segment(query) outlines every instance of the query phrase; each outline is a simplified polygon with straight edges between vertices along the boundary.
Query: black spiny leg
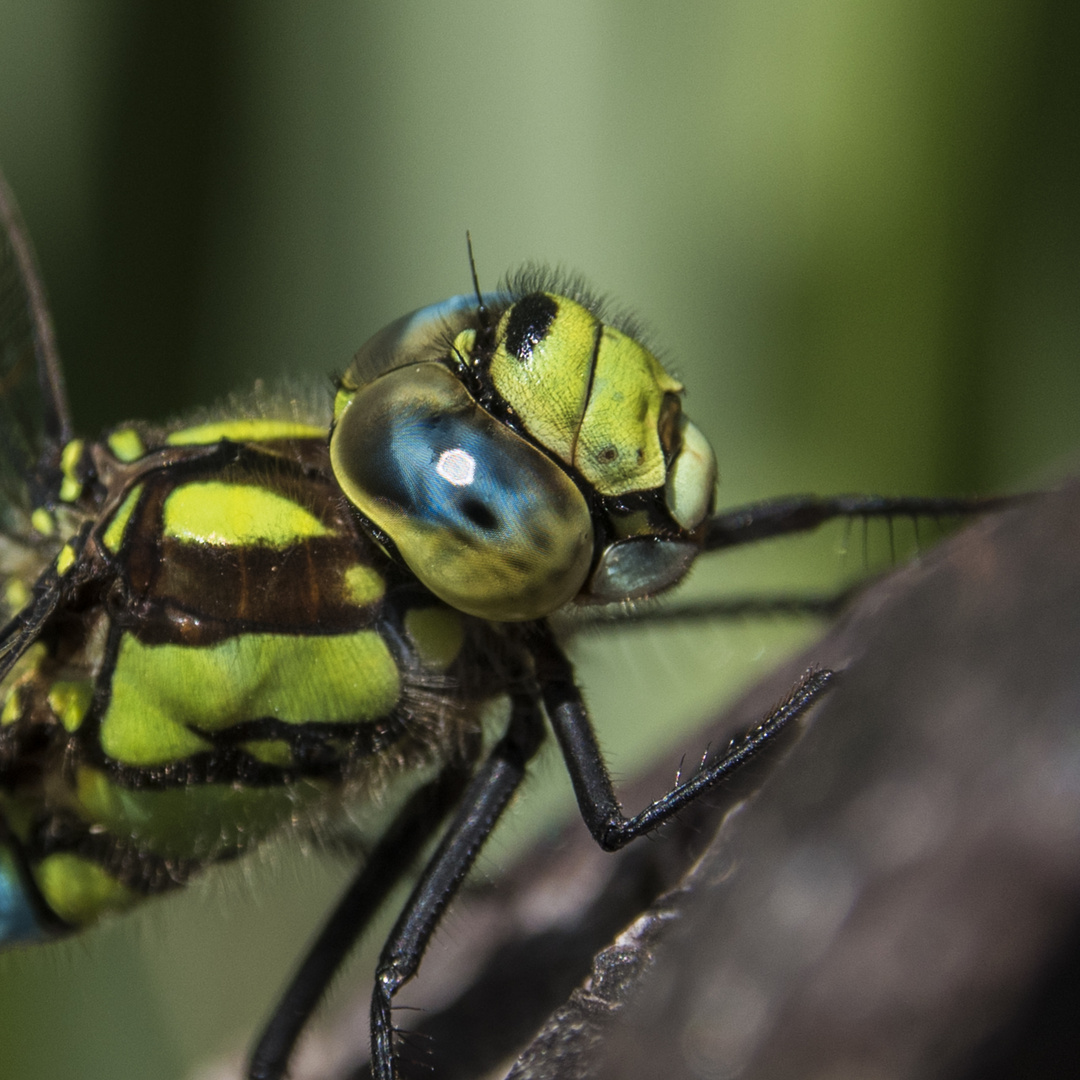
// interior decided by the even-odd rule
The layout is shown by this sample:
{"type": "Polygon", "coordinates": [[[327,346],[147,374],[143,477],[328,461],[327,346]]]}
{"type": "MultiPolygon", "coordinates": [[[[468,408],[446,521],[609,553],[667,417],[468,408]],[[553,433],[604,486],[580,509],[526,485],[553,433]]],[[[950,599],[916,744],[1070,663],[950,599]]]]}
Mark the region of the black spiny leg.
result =
{"type": "Polygon", "coordinates": [[[554,638],[545,630],[536,640],[534,651],[544,704],[561,749],[583,819],[599,845],[606,851],[618,850],[632,840],[660,826],[689,803],[748,762],[789,723],[802,715],[824,694],[835,675],[827,669],[808,673],[790,696],[757,727],[730,748],[726,755],[680,784],[629,819],[621,811],[609,773],[601,755],[581,694],[573,679],[572,667],[554,638]]]}
{"type": "Polygon", "coordinates": [[[813,530],[825,522],[839,518],[962,517],[1014,505],[1022,496],[1001,496],[966,498],[944,497],[889,497],[854,495],[839,495],[830,497],[794,496],[751,504],[715,515],[707,524],[705,551],[711,551],[774,537],[813,530]]]}
{"type": "Polygon", "coordinates": [[[460,885],[524,775],[525,767],[543,740],[543,725],[537,701],[532,696],[520,695],[513,698],[511,718],[506,732],[473,778],[461,799],[460,807],[403,910],[379,958],[371,1007],[373,1080],[394,1080],[392,1000],[399,988],[415,974],[440,917],[460,885]]]}
{"type": "Polygon", "coordinates": [[[468,776],[460,767],[450,766],[431,782],[418,790],[407,802],[350,885],[314,943],[264,1029],[252,1055],[248,1074],[251,1080],[277,1080],[284,1075],[296,1041],[343,960],[388,893],[416,859],[449,810],[459,801],[468,776]]]}

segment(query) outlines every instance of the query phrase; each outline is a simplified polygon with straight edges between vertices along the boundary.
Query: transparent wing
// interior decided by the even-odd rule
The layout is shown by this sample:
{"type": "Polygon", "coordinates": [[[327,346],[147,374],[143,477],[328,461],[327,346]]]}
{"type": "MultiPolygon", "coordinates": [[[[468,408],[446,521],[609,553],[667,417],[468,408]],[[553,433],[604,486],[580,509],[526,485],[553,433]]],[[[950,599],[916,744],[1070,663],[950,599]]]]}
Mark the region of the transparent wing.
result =
{"type": "Polygon", "coordinates": [[[25,530],[26,511],[55,484],[60,449],[71,437],[70,419],[52,327],[30,241],[10,190],[0,174],[0,378],[0,528],[11,534],[25,530]]]}

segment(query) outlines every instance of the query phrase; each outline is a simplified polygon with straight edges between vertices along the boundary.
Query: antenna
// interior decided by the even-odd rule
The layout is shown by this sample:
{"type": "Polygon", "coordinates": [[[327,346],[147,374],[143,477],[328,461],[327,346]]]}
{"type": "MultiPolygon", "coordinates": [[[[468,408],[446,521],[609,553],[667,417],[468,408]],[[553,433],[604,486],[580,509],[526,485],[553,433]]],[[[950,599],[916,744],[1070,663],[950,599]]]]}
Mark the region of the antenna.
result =
{"type": "Polygon", "coordinates": [[[474,291],[477,301],[477,312],[480,325],[485,330],[488,326],[488,312],[479,285],[471,238],[471,234],[467,229],[466,233],[468,257],[474,291]]]}

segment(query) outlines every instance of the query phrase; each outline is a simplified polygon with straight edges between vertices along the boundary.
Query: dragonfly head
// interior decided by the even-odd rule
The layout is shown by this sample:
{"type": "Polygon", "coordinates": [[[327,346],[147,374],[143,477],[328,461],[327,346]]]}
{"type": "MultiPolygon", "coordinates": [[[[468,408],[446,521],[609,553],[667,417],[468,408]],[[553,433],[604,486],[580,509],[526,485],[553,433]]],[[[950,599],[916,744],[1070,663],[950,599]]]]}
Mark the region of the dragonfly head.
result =
{"type": "Polygon", "coordinates": [[[652,595],[679,582],[700,550],[704,522],[713,508],[717,462],[707,440],[682,412],[681,387],[639,341],[599,318],[584,302],[551,292],[460,297],[414,313],[385,328],[361,349],[338,389],[330,448],[332,466],[344,492],[384,547],[393,548],[430,591],[466,613],[501,621],[541,618],[569,603],[609,603],[652,595]]]}

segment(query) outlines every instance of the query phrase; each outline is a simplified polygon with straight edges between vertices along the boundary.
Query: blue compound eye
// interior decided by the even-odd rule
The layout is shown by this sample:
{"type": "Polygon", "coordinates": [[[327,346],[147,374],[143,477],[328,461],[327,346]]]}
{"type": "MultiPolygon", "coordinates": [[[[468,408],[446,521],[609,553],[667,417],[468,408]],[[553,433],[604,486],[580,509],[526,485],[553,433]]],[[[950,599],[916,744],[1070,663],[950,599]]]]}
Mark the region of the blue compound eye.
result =
{"type": "Polygon", "coordinates": [[[588,506],[580,490],[554,462],[480,408],[459,380],[441,363],[422,363],[393,370],[360,388],[340,412],[331,440],[331,462],[338,481],[352,503],[393,540],[406,564],[433,593],[460,610],[484,618],[503,621],[541,618],[562,606],[581,591],[593,556],[593,531],[588,506]]]}

